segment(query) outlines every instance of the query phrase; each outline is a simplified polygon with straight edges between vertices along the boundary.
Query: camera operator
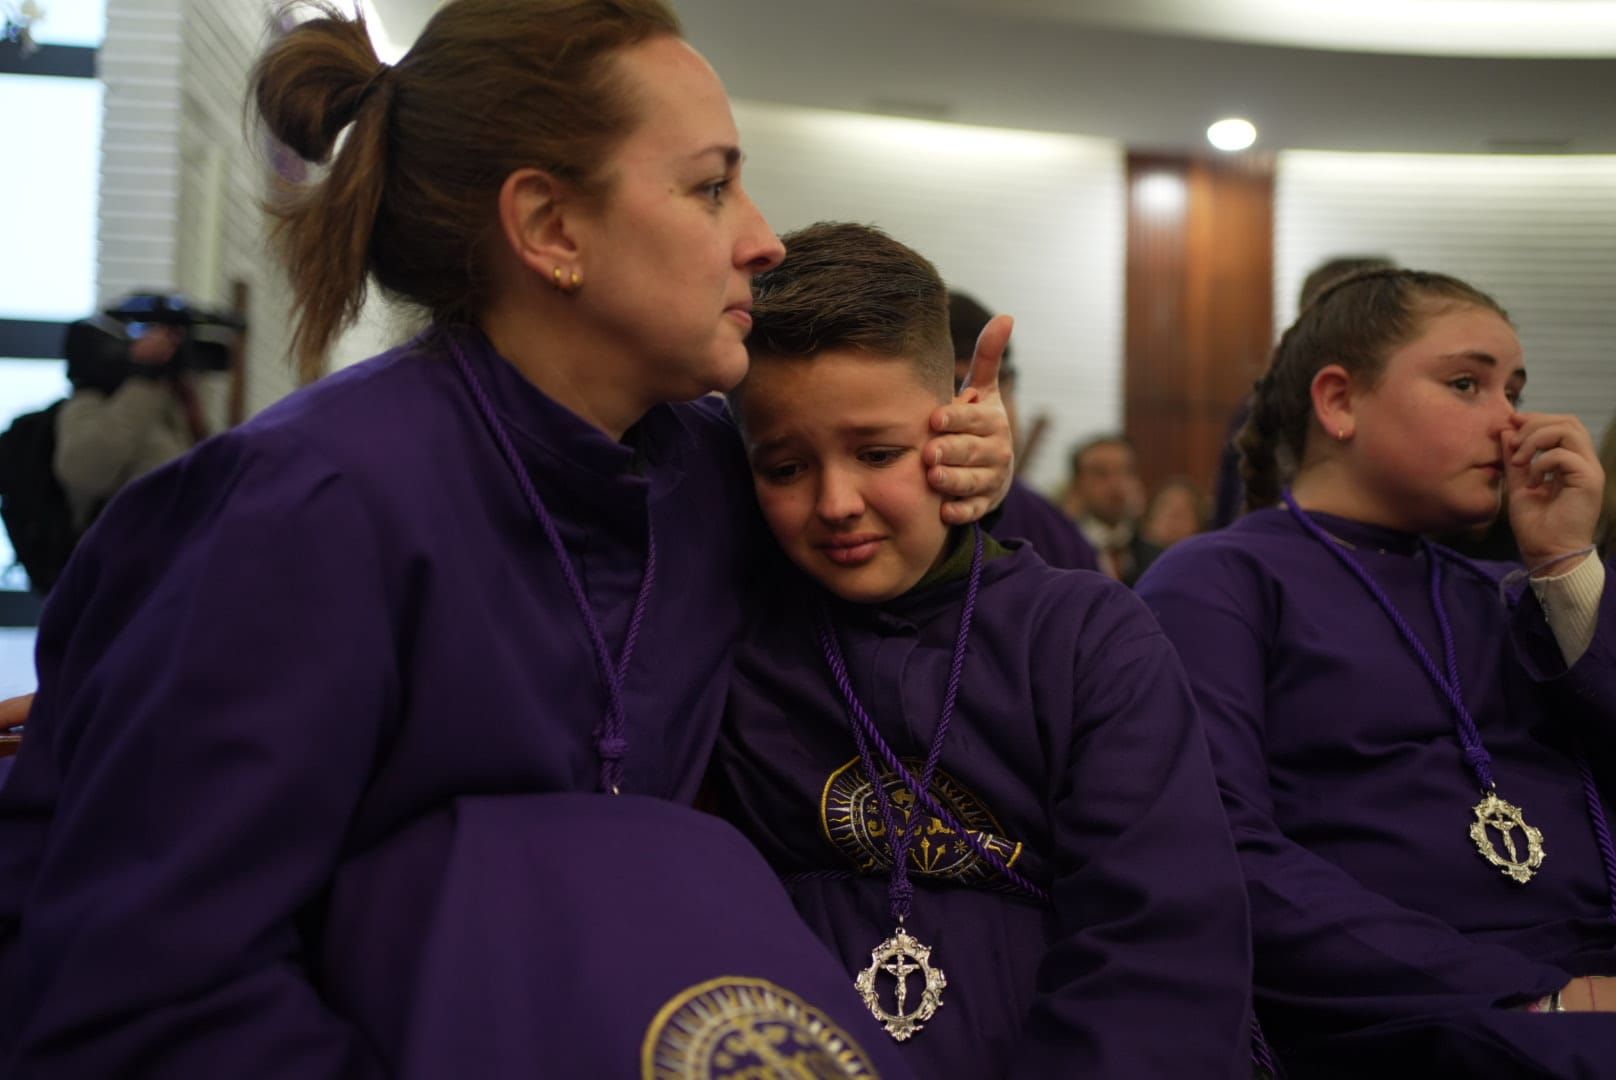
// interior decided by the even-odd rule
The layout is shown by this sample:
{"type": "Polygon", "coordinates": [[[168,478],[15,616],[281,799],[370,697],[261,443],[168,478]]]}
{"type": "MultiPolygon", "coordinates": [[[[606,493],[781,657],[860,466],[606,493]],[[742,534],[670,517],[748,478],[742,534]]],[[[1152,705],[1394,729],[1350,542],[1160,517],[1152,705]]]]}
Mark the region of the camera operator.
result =
{"type": "Polygon", "coordinates": [[[120,378],[74,378],[74,391],[58,413],[53,467],[66,495],[76,529],[84,529],[109,499],[126,483],[184,453],[207,435],[191,374],[175,360],[189,332],[183,326],[148,323],[138,335],[132,332],[120,378]]]}

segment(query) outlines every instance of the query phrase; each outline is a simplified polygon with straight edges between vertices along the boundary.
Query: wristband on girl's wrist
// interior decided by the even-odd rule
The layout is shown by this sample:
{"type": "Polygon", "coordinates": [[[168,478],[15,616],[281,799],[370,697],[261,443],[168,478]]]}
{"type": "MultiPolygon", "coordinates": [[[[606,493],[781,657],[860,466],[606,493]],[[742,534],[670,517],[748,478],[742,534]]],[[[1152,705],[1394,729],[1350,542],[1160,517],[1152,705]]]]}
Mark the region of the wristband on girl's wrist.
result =
{"type": "Polygon", "coordinates": [[[1550,558],[1527,568],[1525,572],[1528,577],[1535,577],[1542,572],[1565,562],[1593,554],[1597,551],[1597,546],[1591,544],[1585,547],[1550,558]]]}
{"type": "Polygon", "coordinates": [[[1505,575],[1498,581],[1498,590],[1501,599],[1508,605],[1511,591],[1523,581],[1534,581],[1541,584],[1545,579],[1535,577],[1541,572],[1568,561],[1590,555],[1597,557],[1597,544],[1585,547],[1550,558],[1529,567],[1519,567],[1505,575]]]}

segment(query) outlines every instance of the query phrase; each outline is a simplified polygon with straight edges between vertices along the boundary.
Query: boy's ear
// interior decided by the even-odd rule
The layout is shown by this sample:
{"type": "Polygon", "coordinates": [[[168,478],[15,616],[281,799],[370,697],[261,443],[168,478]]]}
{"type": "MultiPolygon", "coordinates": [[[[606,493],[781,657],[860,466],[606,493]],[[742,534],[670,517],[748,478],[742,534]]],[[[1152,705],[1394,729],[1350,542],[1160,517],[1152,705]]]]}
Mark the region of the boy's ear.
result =
{"type": "Polygon", "coordinates": [[[555,279],[557,269],[566,277],[577,269],[579,250],[571,220],[578,207],[575,190],[546,171],[534,168],[522,168],[511,173],[501,186],[498,202],[500,232],[508,248],[518,261],[547,281],[555,279]]]}

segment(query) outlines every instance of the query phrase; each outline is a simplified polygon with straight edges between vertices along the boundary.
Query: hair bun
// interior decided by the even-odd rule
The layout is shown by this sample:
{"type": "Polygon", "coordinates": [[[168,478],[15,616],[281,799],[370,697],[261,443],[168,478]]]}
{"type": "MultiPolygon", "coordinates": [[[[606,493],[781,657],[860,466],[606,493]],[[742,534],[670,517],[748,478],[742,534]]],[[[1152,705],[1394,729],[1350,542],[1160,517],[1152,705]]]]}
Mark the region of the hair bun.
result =
{"type": "Polygon", "coordinates": [[[391,81],[385,77],[392,69],[378,58],[362,16],[350,18],[324,2],[310,5],[322,15],[294,27],[265,51],[251,76],[258,109],[270,133],[305,160],[315,163],[327,162],[341,132],[354,121],[373,92],[391,81]]]}

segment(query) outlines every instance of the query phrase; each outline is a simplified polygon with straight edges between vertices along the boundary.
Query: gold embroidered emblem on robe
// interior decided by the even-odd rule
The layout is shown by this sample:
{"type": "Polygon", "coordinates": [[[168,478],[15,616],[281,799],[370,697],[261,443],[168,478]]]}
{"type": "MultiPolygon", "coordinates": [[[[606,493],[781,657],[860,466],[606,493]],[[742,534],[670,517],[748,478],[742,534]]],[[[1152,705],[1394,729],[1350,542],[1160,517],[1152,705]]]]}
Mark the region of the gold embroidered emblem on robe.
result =
{"type": "Polygon", "coordinates": [[[817,1080],[863,1080],[877,1076],[873,1064],[861,1046],[824,1014],[793,993],[763,979],[733,976],[717,978],[688,988],[666,1003],[649,1025],[641,1049],[641,1080],[713,1080],[763,1076],[802,1077],[817,1080]]]}
{"type": "MultiPolygon", "coordinates": [[[[831,774],[822,792],[821,823],[825,837],[864,874],[891,868],[891,852],[873,786],[856,757],[831,774]]],[[[909,849],[909,872],[969,885],[981,883],[1000,876],[941,821],[929,816],[909,849]]],[[[1005,839],[1000,823],[973,792],[940,768],[933,778],[932,793],[981,843],[1001,858],[1007,866],[1014,866],[1022,852],[1022,844],[1005,839]]],[[[906,824],[914,812],[915,798],[892,772],[883,770],[881,778],[896,813],[906,824]]],[[[904,758],[903,764],[917,775],[923,770],[923,760],[904,758]]]]}

